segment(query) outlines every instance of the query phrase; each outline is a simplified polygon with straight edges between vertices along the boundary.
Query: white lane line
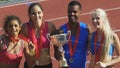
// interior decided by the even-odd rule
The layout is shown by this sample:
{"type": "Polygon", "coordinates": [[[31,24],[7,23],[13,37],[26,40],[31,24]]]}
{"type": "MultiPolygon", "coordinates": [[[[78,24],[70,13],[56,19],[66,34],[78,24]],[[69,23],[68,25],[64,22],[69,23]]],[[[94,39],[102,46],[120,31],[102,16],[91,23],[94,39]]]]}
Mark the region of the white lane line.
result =
{"type": "Polygon", "coordinates": [[[113,31],[115,32],[120,32],[120,29],[116,29],[116,30],[113,31]]]}
{"type": "Polygon", "coordinates": [[[63,17],[53,18],[45,20],[46,21],[50,21],[59,20],[66,19],[68,17],[66,16],[63,17]]]}
{"type": "Polygon", "coordinates": [[[120,7],[116,7],[116,8],[107,9],[104,11],[107,11],[118,10],[120,9],[120,7]]]}
{"type": "MultiPolygon", "coordinates": [[[[65,16],[56,18],[48,19],[45,21],[49,21],[60,20],[68,18],[66,17],[68,16],[65,16]]],[[[105,9],[105,11],[109,11],[116,10],[120,10],[120,7],[114,7],[116,8],[105,9]]],[[[87,13],[82,13],[81,16],[87,15],[92,13],[90,12],[85,12],[87,13]]]]}
{"type": "Polygon", "coordinates": [[[48,1],[46,0],[37,0],[35,1],[27,1],[22,3],[18,3],[7,5],[4,6],[4,5],[0,7],[0,8],[4,8],[9,7],[20,5],[33,3],[35,2],[39,2],[48,1]]]}
{"type": "MultiPolygon", "coordinates": [[[[55,18],[49,19],[44,21],[52,21],[57,20],[66,19],[68,17],[66,16],[62,17],[55,18]]],[[[92,12],[89,12],[85,13],[80,14],[82,15],[87,15],[91,13],[92,12]]]]}

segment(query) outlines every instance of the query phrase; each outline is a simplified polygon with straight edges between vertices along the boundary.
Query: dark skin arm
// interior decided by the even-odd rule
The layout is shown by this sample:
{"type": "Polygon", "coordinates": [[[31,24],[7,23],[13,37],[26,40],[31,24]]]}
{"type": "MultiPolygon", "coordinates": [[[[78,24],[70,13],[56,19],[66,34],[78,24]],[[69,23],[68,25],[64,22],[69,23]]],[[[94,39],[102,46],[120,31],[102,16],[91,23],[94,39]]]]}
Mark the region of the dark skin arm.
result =
{"type": "Polygon", "coordinates": [[[87,43],[87,51],[88,51],[87,53],[89,56],[90,52],[90,42],[92,33],[92,29],[90,25],[86,25],[88,26],[88,31],[89,33],[87,43]]]}
{"type": "Polygon", "coordinates": [[[56,60],[60,61],[62,59],[62,55],[60,51],[58,49],[59,47],[58,46],[54,46],[54,51],[55,51],[54,55],[56,59],[56,60]]]}

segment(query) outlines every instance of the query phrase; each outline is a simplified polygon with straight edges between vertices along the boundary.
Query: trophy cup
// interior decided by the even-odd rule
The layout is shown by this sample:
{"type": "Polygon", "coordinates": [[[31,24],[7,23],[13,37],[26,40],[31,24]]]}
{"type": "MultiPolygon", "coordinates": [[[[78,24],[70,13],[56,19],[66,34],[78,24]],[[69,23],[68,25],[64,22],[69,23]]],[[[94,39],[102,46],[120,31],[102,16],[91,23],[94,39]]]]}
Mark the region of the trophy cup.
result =
{"type": "MultiPolygon", "coordinates": [[[[67,43],[69,38],[70,38],[71,34],[71,32],[69,30],[67,33],[57,34],[50,36],[49,32],[47,35],[47,37],[50,42],[50,37],[54,36],[54,39],[58,40],[56,41],[58,42],[62,44],[63,44],[67,43]]],[[[59,68],[68,68],[68,65],[66,60],[64,56],[64,52],[65,52],[62,46],[59,46],[58,50],[62,53],[62,60],[60,60],[60,63],[59,68]]]]}
{"type": "Polygon", "coordinates": [[[69,32],[68,30],[67,33],[57,34],[50,36],[50,33],[46,33],[48,34],[46,35],[48,40],[51,41],[50,38],[53,37],[54,37],[54,39],[58,40],[56,41],[63,44],[67,43],[69,38],[70,38],[71,34],[70,30],[69,32]]]}

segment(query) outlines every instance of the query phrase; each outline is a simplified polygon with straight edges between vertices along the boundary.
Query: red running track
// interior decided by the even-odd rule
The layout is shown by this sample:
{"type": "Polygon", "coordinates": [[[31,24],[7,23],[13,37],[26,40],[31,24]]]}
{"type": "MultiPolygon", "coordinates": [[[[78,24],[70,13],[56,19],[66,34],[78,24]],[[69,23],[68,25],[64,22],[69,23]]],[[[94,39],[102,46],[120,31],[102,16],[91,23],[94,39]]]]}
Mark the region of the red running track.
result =
{"type": "MultiPolygon", "coordinates": [[[[117,32],[120,38],[120,22],[119,24],[120,20],[120,0],[96,0],[98,1],[94,0],[77,0],[80,1],[83,7],[82,10],[82,14],[80,18],[81,21],[86,22],[86,23],[91,25],[93,27],[91,23],[91,17],[89,13],[90,12],[94,9],[98,8],[102,8],[106,10],[108,14],[109,20],[110,18],[110,23],[112,27],[116,32],[117,30],[117,32]]],[[[44,9],[44,20],[52,21],[57,27],[58,29],[58,27],[66,22],[67,22],[67,4],[68,4],[70,0],[32,0],[32,2],[35,1],[39,2],[41,5],[42,3],[42,5],[44,9]]],[[[31,2],[27,3],[24,3],[11,5],[0,7],[0,26],[2,29],[4,17],[8,15],[15,15],[19,16],[22,21],[23,22],[27,22],[28,20],[28,16],[27,12],[28,6],[30,3],[31,2]]],[[[58,63],[57,61],[53,59],[53,64],[54,62],[53,66],[55,66],[52,68],[58,68],[57,65],[58,67],[58,63]]],[[[120,67],[120,63],[119,63],[115,65],[115,68],[119,68],[120,67]]],[[[53,52],[54,52],[52,48],[51,50],[51,55],[53,58],[53,52]]],[[[87,59],[88,59],[89,61],[90,57],[89,55],[87,59]]],[[[22,68],[23,64],[21,64],[20,68],[22,68]]]]}

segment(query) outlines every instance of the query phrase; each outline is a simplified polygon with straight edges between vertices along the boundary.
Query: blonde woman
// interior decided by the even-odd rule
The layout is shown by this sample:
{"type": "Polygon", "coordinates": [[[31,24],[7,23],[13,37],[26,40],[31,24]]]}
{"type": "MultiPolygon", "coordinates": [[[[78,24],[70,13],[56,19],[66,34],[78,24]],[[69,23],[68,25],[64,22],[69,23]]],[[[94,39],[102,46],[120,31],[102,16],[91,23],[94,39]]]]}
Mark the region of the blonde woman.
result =
{"type": "Polygon", "coordinates": [[[106,13],[103,9],[97,8],[99,9],[94,9],[96,10],[92,11],[92,20],[94,27],[95,25],[96,31],[93,32],[91,38],[91,44],[90,42],[91,48],[91,60],[89,66],[89,68],[113,68],[113,65],[116,63],[120,62],[120,42],[118,37],[116,33],[115,34],[110,26],[110,24],[106,13]],[[112,58],[113,56],[112,57],[114,49],[117,51],[118,55],[116,58],[112,58]]]}

